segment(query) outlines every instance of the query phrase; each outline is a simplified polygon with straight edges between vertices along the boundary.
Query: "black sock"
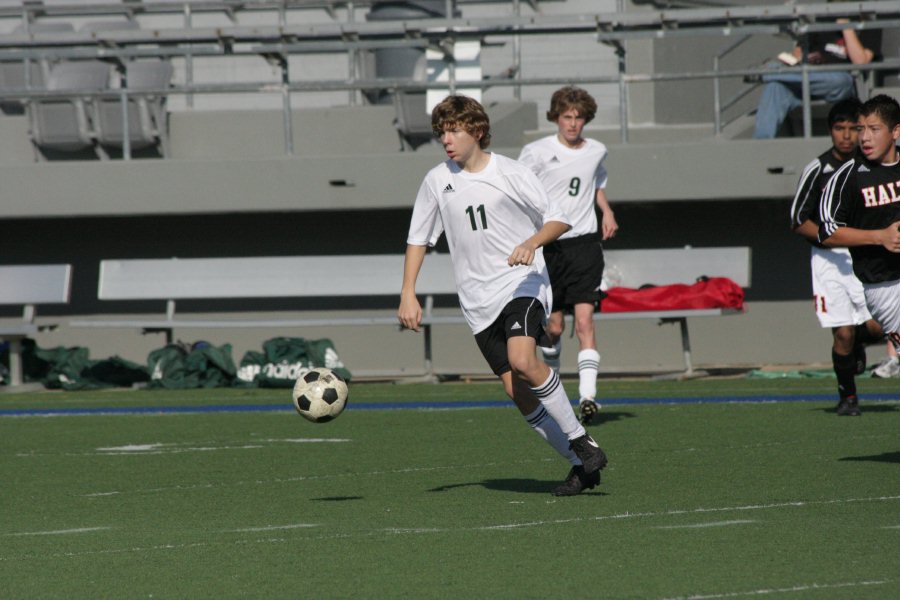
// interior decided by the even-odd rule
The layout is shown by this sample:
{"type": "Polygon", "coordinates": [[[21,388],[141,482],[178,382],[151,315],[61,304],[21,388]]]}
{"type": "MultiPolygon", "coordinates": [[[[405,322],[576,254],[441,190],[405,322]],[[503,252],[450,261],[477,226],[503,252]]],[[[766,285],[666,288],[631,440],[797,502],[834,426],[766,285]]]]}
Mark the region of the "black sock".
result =
{"type": "Polygon", "coordinates": [[[853,355],[843,355],[837,354],[833,349],[832,354],[833,367],[837,377],[839,394],[841,398],[845,398],[849,396],[856,396],[855,378],[856,368],[856,361],[853,355]]]}

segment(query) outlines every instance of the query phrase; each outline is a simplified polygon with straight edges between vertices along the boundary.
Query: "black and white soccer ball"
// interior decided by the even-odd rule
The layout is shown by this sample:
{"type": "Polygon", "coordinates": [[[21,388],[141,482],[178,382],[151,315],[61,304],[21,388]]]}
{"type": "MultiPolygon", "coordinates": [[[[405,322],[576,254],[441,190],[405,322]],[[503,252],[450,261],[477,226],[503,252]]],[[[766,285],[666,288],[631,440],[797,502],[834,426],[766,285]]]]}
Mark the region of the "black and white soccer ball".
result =
{"type": "Polygon", "coordinates": [[[333,420],[345,409],[348,397],[348,387],[346,382],[329,368],[314,368],[302,375],[296,382],[292,392],[293,404],[300,415],[312,422],[321,423],[333,420]]]}

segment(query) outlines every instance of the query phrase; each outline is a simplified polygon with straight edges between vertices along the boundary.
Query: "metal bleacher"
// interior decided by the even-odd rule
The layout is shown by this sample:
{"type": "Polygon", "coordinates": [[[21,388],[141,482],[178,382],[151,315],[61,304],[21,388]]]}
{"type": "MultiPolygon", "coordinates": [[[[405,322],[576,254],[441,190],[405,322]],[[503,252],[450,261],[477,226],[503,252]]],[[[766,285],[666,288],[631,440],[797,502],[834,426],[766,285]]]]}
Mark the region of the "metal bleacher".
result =
{"type": "MultiPolygon", "coordinates": [[[[519,100],[528,89],[543,97],[548,87],[572,82],[603,88],[604,106],[619,105],[604,118],[618,125],[620,140],[628,142],[632,100],[636,87],[656,82],[709,80],[734,82],[743,76],[761,72],[760,64],[726,69],[716,62],[715,67],[674,72],[640,72],[631,59],[629,46],[637,41],[691,38],[730,40],[750,36],[781,36],[795,40],[811,32],[838,29],[837,18],[845,18],[857,29],[899,27],[900,5],[890,1],[714,7],[653,10],[619,1],[541,0],[502,3],[485,0],[423,0],[387,4],[373,0],[221,0],[24,3],[0,4],[0,23],[17,24],[0,35],[0,103],[14,113],[18,106],[41,107],[68,102],[74,107],[67,118],[33,116],[33,141],[38,149],[93,148],[101,159],[106,157],[103,147],[120,146],[123,159],[131,158],[131,148],[160,147],[163,157],[166,123],[162,108],[167,98],[181,101],[185,109],[193,109],[195,100],[239,95],[249,100],[264,97],[283,111],[285,154],[294,153],[291,112],[297,105],[296,97],[326,94],[331,105],[343,95],[345,105],[355,105],[379,89],[395,100],[396,122],[401,142],[413,148],[428,138],[422,103],[428,91],[452,91],[464,84],[484,92],[502,90],[519,100]],[[573,42],[573,58],[593,44],[599,68],[577,76],[540,64],[540,56],[526,50],[539,41],[565,47],[573,42]],[[488,71],[474,82],[456,76],[458,48],[475,43],[484,53],[500,46],[507,65],[497,76],[488,71]],[[111,77],[106,85],[62,86],[51,77],[56,64],[101,61],[111,67],[111,77]],[[174,63],[175,80],[157,77],[148,85],[139,85],[126,71],[146,59],[174,63]],[[366,59],[389,51],[394,65],[403,52],[421,67],[371,73],[366,59]],[[425,71],[426,51],[447,64],[448,81],[430,81],[425,71]],[[341,66],[332,78],[318,77],[324,63],[341,66]],[[377,12],[406,5],[399,13],[377,12]],[[110,107],[119,102],[118,114],[110,107]]],[[[893,73],[900,69],[900,56],[886,56],[884,61],[847,69],[893,73]]],[[[810,135],[809,112],[804,113],[804,133],[810,135]]],[[[798,69],[812,71],[824,68],[804,64],[798,69]]]]}
{"type": "MultiPolygon", "coordinates": [[[[802,167],[827,141],[810,136],[751,141],[741,128],[756,101],[753,90],[732,106],[727,99],[744,89],[743,75],[761,72],[763,60],[818,28],[837,28],[834,19],[847,18],[854,28],[900,28],[900,3],[886,1],[795,4],[761,0],[751,6],[722,2],[582,0],[402,0],[413,15],[372,17],[380,0],[0,0],[0,195],[1,263],[72,263],[73,301],[49,308],[41,317],[151,319],[163,306],[97,301],[97,265],[106,260],[298,255],[380,255],[398,251],[422,175],[443,157],[440,148],[429,140],[428,102],[450,91],[479,94],[491,117],[493,151],[515,157],[523,144],[547,134],[551,125],[543,119],[552,90],[576,82],[598,99],[599,110],[587,133],[608,146],[609,195],[624,226],[609,250],[737,246],[752,248],[754,280],[747,299],[754,304],[744,317],[691,324],[699,363],[814,362],[823,348],[808,322],[808,262],[781,218],[802,167]],[[87,127],[69,127],[80,148],[54,151],[34,144],[46,134],[30,120],[40,105],[78,101],[85,107],[87,127]],[[48,89],[51,74],[63,65],[102,63],[109,74],[106,85],[48,89]],[[801,341],[774,348],[759,338],[775,326],[783,337],[801,341]],[[748,40],[713,64],[723,49],[745,36],[748,40]],[[136,23],[117,29],[87,23],[136,23]],[[140,71],[164,64],[158,77],[140,71]]],[[[250,318],[335,318],[352,307],[389,311],[383,303],[360,297],[356,303],[187,301],[179,308],[189,318],[233,318],[238,311],[250,318]]],[[[612,341],[603,357],[610,369],[667,365],[679,350],[674,340],[660,339],[654,323],[608,321],[601,331],[612,341]]],[[[390,352],[373,351],[378,336],[397,333],[323,328],[286,331],[305,336],[330,336],[355,372],[420,368],[421,343],[390,352]]],[[[141,361],[159,340],[63,326],[37,341],[42,345],[85,345],[98,357],[113,353],[141,361]]],[[[435,348],[446,368],[470,373],[484,368],[465,329],[447,325],[436,333],[435,348]]],[[[210,341],[250,350],[272,331],[233,329],[210,341]]],[[[900,68],[896,43],[880,62],[858,70],[883,72],[887,86],[900,68]]],[[[207,336],[207,332],[187,329],[186,336],[207,336]]]]}

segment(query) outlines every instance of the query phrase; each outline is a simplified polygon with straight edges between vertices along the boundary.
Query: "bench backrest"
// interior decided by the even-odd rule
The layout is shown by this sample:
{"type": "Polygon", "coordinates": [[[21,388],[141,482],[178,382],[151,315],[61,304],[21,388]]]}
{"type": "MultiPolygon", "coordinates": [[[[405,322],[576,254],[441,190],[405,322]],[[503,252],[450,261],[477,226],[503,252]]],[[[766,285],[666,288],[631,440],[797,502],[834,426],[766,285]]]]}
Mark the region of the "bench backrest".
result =
{"type": "Polygon", "coordinates": [[[681,283],[692,283],[702,276],[729,278],[742,287],[747,289],[751,284],[751,251],[749,247],[710,247],[698,248],[686,247],[684,248],[625,250],[609,250],[604,252],[607,269],[605,275],[610,285],[637,288],[645,284],[662,285],[681,283]]]}
{"type": "Polygon", "coordinates": [[[65,264],[54,264],[52,265],[32,265],[0,266],[0,304],[9,305],[28,305],[52,303],[67,303],[70,297],[71,265],[65,264]]]}
{"type": "MultiPolygon", "coordinates": [[[[403,255],[344,255],[340,256],[291,256],[275,257],[101,260],[98,295],[101,300],[196,299],[210,298],[384,296],[398,295],[402,284],[403,255]]],[[[750,286],[750,249],[745,247],[689,248],[605,251],[609,279],[616,285],[635,287],[645,284],[693,283],[701,275],[728,277],[743,287],[750,286]]],[[[425,295],[457,293],[449,254],[430,253],[426,257],[417,282],[417,293],[425,295]]]]}
{"type": "MultiPolygon", "coordinates": [[[[103,300],[153,299],[174,300],[178,299],[276,297],[318,297],[399,295],[402,282],[404,256],[400,255],[347,255],[341,256],[300,256],[233,258],[103,260],[100,265],[98,297],[103,300]]],[[[451,262],[448,254],[428,254],[417,282],[417,292],[421,294],[456,294],[451,262]]]]}

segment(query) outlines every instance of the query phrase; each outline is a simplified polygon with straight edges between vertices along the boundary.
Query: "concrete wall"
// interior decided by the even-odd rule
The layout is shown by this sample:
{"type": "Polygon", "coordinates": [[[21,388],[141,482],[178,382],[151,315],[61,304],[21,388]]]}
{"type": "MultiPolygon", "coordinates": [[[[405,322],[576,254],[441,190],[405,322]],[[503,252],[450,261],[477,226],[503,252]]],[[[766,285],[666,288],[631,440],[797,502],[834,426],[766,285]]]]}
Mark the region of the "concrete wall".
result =
{"type": "MultiPolygon", "coordinates": [[[[58,161],[35,164],[28,144],[21,141],[24,117],[0,117],[0,131],[11,134],[0,141],[0,154],[14,154],[14,159],[0,162],[0,219],[41,217],[395,208],[409,207],[424,173],[444,157],[438,145],[425,145],[415,152],[401,152],[389,107],[360,107],[295,111],[294,156],[286,156],[279,112],[251,111],[184,113],[173,117],[172,160],[152,159],[125,161],[58,161]]],[[[707,138],[703,140],[621,144],[611,143],[608,167],[611,174],[608,195],[617,202],[791,197],[802,166],[829,144],[825,139],[748,140],[734,141],[707,138]]],[[[494,151],[516,157],[523,143],[546,133],[534,129],[537,120],[535,104],[497,103],[488,108],[496,115],[494,151]]]]}
{"type": "MultiPolygon", "coordinates": [[[[763,365],[828,365],[830,361],[831,334],[818,326],[810,302],[750,302],[744,315],[689,319],[694,368],[735,367],[749,368],[763,365]]],[[[232,343],[234,360],[238,362],[247,350],[260,350],[263,341],[276,336],[296,336],[311,339],[328,338],[333,341],[342,360],[355,374],[368,376],[376,374],[419,375],[424,368],[422,335],[388,326],[296,329],[184,329],[175,332],[175,338],[188,342],[205,340],[217,345],[232,343]]],[[[597,328],[602,373],[638,373],[671,372],[683,369],[680,333],[677,325],[659,325],[653,320],[641,320],[601,322],[597,328]]],[[[93,359],[117,355],[145,365],[148,353],[165,344],[161,334],[141,335],[139,331],[127,329],[75,328],[68,327],[69,316],[64,320],[42,317],[41,322],[62,322],[57,330],[40,334],[35,338],[40,347],[71,346],[76,345],[89,347],[93,359]]],[[[434,367],[438,373],[490,375],[467,327],[463,325],[446,325],[433,328],[434,367]]],[[[576,343],[566,335],[563,344],[563,373],[577,373],[576,343]]],[[[874,361],[883,355],[883,347],[873,347],[868,351],[874,361]]],[[[308,312],[280,313],[277,317],[308,316],[308,312]]],[[[273,316],[269,313],[246,313],[242,317],[273,316]]],[[[160,312],[128,316],[158,318],[160,312]]],[[[212,318],[235,316],[212,313],[204,316],[212,318]]],[[[381,314],[392,315],[394,310],[384,310],[381,314]]],[[[442,311],[458,314],[454,308],[442,311]]],[[[316,317],[330,313],[315,312],[316,317]]]]}

